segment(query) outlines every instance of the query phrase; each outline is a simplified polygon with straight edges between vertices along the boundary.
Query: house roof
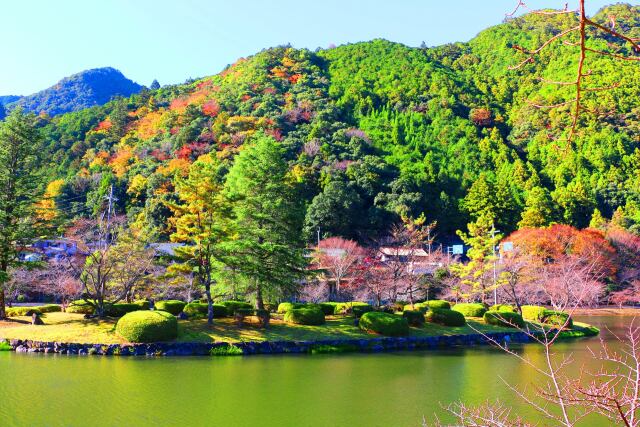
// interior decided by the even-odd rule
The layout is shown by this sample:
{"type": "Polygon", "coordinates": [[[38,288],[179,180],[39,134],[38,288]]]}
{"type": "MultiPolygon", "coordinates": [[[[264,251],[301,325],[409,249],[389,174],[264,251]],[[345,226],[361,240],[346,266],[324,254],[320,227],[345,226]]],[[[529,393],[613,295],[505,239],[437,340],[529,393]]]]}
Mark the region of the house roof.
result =
{"type": "Polygon", "coordinates": [[[396,247],[381,247],[380,250],[381,253],[387,256],[410,256],[427,257],[428,253],[423,249],[400,248],[396,247]]]}

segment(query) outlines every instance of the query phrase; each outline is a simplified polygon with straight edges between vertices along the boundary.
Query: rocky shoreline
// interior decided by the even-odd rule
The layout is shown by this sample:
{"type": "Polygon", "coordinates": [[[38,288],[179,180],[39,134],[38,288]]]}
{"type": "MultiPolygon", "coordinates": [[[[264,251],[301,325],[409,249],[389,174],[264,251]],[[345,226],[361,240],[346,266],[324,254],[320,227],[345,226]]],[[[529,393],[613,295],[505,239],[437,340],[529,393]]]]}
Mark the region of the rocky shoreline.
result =
{"type": "Polygon", "coordinates": [[[226,354],[248,355],[265,354],[300,354],[318,352],[383,352],[464,347],[490,344],[490,339],[502,343],[524,343],[531,342],[531,338],[521,331],[489,333],[484,336],[480,334],[452,335],[428,337],[379,337],[367,339],[302,341],[252,341],[232,343],[224,342],[205,343],[185,342],[127,344],[95,344],[48,342],[15,339],[6,341],[14,352],[26,353],[67,354],[80,355],[149,356],[206,356],[214,354],[223,354],[230,349],[235,350],[226,354]]]}

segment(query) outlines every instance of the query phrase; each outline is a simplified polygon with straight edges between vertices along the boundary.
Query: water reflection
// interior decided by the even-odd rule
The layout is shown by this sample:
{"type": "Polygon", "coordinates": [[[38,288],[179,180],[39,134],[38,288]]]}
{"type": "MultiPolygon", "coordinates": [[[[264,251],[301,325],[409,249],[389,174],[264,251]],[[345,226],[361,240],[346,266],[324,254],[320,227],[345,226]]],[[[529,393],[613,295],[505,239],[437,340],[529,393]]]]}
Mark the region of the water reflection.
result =
{"type": "MultiPolygon", "coordinates": [[[[379,425],[418,426],[424,414],[430,420],[435,412],[442,414],[441,404],[462,400],[470,404],[479,404],[486,400],[499,398],[513,404],[519,413],[530,414],[529,410],[513,398],[500,377],[517,386],[528,386],[541,381],[530,368],[513,357],[493,348],[478,347],[444,351],[359,355],[274,356],[215,358],[160,358],[156,359],[0,353],[0,416],[4,425],[91,426],[134,425],[248,425],[273,426],[379,425]]],[[[601,341],[594,339],[568,341],[557,345],[554,351],[573,354],[577,362],[569,369],[576,374],[585,367],[594,367],[586,346],[597,348],[601,341]]],[[[590,318],[589,322],[621,334],[631,318],[622,317],[590,318]]],[[[526,345],[515,348],[523,355],[537,362],[544,361],[540,346],[526,345]]],[[[612,340],[610,332],[602,331],[606,340],[612,340]]]]}

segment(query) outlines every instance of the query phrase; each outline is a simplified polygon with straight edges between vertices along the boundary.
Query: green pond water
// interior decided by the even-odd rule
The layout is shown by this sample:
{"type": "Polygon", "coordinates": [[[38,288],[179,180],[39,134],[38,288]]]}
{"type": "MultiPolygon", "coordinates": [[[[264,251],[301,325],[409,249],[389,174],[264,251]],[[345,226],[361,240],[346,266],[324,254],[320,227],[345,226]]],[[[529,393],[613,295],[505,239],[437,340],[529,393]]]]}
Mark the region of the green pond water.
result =
{"type": "MultiPolygon", "coordinates": [[[[421,426],[423,417],[428,421],[444,413],[440,406],[459,400],[472,404],[499,398],[513,405],[520,414],[530,413],[505,388],[499,376],[519,385],[531,385],[537,380],[531,369],[513,357],[487,346],[466,349],[378,354],[301,355],[201,358],[149,358],[51,355],[0,352],[0,426],[373,426],[421,426]]],[[[572,353],[576,361],[572,369],[576,372],[583,366],[595,365],[590,359],[587,347],[599,347],[599,337],[564,342],[555,346],[557,352],[572,353]]],[[[602,317],[581,319],[600,327],[608,326],[613,332],[621,332],[631,317],[602,317]]],[[[540,347],[526,344],[518,349],[535,360],[541,358],[540,347]]],[[[610,339],[610,332],[603,331],[604,339],[610,339]]]]}

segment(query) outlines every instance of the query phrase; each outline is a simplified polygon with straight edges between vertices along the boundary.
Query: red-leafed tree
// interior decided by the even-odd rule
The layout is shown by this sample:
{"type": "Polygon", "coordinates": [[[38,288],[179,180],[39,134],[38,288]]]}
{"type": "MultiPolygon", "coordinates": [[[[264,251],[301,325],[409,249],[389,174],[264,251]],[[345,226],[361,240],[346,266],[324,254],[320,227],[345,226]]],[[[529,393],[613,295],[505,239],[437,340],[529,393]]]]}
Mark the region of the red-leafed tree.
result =
{"type": "Polygon", "coordinates": [[[314,255],[314,260],[315,268],[322,271],[326,274],[327,282],[329,289],[329,298],[332,299],[338,297],[341,291],[341,285],[355,270],[357,264],[365,255],[365,251],[357,242],[339,237],[330,237],[319,242],[314,255]]]}

